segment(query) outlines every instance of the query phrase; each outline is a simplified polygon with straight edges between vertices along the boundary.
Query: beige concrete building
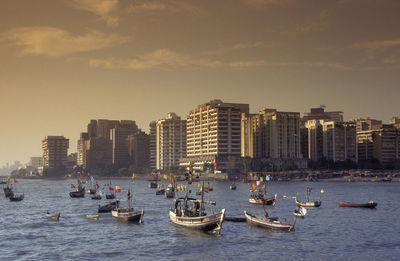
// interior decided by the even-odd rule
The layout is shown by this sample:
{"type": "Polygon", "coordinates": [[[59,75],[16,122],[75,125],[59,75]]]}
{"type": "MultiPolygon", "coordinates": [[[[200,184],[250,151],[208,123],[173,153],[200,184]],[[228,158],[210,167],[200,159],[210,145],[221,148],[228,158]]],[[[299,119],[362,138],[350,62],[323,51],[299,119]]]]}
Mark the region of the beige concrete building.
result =
{"type": "Polygon", "coordinates": [[[364,131],[375,130],[379,130],[382,126],[382,122],[381,120],[369,119],[358,119],[356,122],[356,128],[357,132],[364,131]]]}
{"type": "Polygon", "coordinates": [[[311,108],[309,113],[304,113],[302,120],[303,124],[309,120],[321,120],[339,122],[343,122],[343,112],[341,111],[325,111],[325,106],[321,104],[321,107],[317,108],[311,108]]]}
{"type": "Polygon", "coordinates": [[[67,166],[68,156],[69,140],[63,136],[46,136],[44,140],[42,140],[43,158],[43,164],[44,168],[50,169],[59,167],[63,167],[67,166]]]}
{"type": "Polygon", "coordinates": [[[360,160],[370,160],[375,159],[379,161],[384,167],[388,167],[393,166],[395,162],[400,160],[400,131],[395,126],[391,125],[384,125],[378,130],[363,131],[357,133],[358,151],[358,156],[360,160]]]}
{"type": "Polygon", "coordinates": [[[43,157],[32,157],[31,156],[29,165],[35,168],[38,168],[43,166],[44,165],[43,161],[43,157]]]}
{"type": "Polygon", "coordinates": [[[275,109],[263,109],[258,114],[242,115],[242,157],[260,158],[291,159],[301,158],[300,151],[300,137],[299,133],[300,123],[300,113],[296,112],[279,112],[275,109]]]}
{"type": "Polygon", "coordinates": [[[167,118],[156,121],[156,169],[164,170],[172,166],[179,166],[179,162],[180,158],[186,157],[186,120],[183,120],[178,116],[174,113],[170,112],[172,113],[168,113],[167,118]]]}
{"type": "Polygon", "coordinates": [[[157,159],[157,129],[156,125],[157,125],[156,121],[152,121],[149,125],[150,129],[149,140],[149,166],[153,171],[157,169],[156,163],[157,159]]]}
{"type": "Polygon", "coordinates": [[[200,168],[205,163],[209,163],[218,162],[218,168],[224,170],[231,167],[226,165],[233,161],[234,157],[239,158],[241,154],[241,113],[249,114],[249,104],[225,103],[220,100],[213,100],[203,104],[190,111],[187,120],[187,157],[181,160],[181,166],[187,166],[191,161],[196,168],[200,168]]]}
{"type": "Polygon", "coordinates": [[[357,163],[356,124],[351,122],[348,123],[322,120],[310,120],[305,123],[305,127],[308,131],[308,158],[315,161],[323,158],[324,156],[327,160],[338,161],[342,161],[351,160],[357,163]]]}

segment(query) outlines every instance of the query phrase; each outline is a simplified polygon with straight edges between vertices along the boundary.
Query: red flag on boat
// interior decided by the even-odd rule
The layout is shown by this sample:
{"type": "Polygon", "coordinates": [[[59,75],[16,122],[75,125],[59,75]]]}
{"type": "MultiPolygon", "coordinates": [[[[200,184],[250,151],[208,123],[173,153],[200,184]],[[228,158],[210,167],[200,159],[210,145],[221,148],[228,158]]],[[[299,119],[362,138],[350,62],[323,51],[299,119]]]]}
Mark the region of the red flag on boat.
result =
{"type": "Polygon", "coordinates": [[[111,187],[108,189],[111,191],[115,190],[111,187]]]}
{"type": "Polygon", "coordinates": [[[16,180],[16,179],[15,177],[14,179],[14,183],[18,183],[20,181],[16,180]]]}
{"type": "Polygon", "coordinates": [[[96,183],[95,186],[96,191],[100,186],[96,183]]]}
{"type": "Polygon", "coordinates": [[[83,171],[81,174],[80,172],[80,177],[83,177],[84,175],[83,171]]]}
{"type": "Polygon", "coordinates": [[[71,188],[75,188],[76,187],[72,184],[71,183],[71,188]]]}

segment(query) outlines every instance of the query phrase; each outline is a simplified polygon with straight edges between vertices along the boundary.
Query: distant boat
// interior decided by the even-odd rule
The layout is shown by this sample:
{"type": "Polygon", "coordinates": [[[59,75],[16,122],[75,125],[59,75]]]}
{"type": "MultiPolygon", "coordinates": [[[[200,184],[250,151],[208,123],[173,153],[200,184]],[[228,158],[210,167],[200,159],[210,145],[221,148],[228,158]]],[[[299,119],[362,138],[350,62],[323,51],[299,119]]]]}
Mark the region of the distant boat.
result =
{"type": "MultiPolygon", "coordinates": [[[[207,214],[205,211],[205,204],[210,204],[215,205],[215,202],[207,202],[203,200],[204,196],[204,189],[202,189],[202,195],[201,200],[196,199],[192,198],[188,198],[188,190],[186,187],[186,196],[175,200],[174,208],[170,209],[169,213],[170,219],[174,224],[188,228],[193,229],[209,232],[213,232],[220,233],[225,216],[225,209],[223,209],[219,212],[211,214],[207,214]]],[[[202,188],[204,188],[204,184],[203,182],[202,188]]]]}
{"type": "Polygon", "coordinates": [[[150,183],[149,182],[148,187],[153,189],[156,188],[157,188],[157,181],[149,181],[150,183]]]}
{"type": "Polygon", "coordinates": [[[126,207],[119,207],[119,206],[112,210],[112,216],[116,218],[118,220],[134,222],[142,223],[142,221],[144,213],[143,209],[141,210],[134,210],[134,209],[131,205],[131,195],[130,190],[129,188],[127,192],[128,202],[128,206],[126,207]]]}
{"type": "Polygon", "coordinates": [[[75,185],[71,184],[71,188],[75,188],[76,190],[69,193],[70,197],[73,198],[80,198],[85,196],[85,186],[83,186],[81,181],[80,180],[79,178],[77,181],[78,184],[76,188],[75,185]]]}
{"type": "Polygon", "coordinates": [[[230,185],[230,190],[236,190],[236,184],[234,183],[230,185]]]}
{"type": "Polygon", "coordinates": [[[101,200],[102,198],[102,196],[98,194],[97,194],[93,196],[92,195],[91,199],[96,200],[101,200]]]}
{"type": "Polygon", "coordinates": [[[298,209],[295,209],[293,213],[294,216],[300,218],[304,218],[305,214],[306,216],[307,210],[303,207],[298,207],[298,209]]]}
{"type": "Polygon", "coordinates": [[[60,216],[60,213],[56,213],[52,214],[48,212],[46,214],[46,218],[50,220],[53,220],[58,221],[60,216]]]}
{"type": "Polygon", "coordinates": [[[341,201],[338,202],[339,207],[350,207],[367,208],[375,208],[377,205],[377,203],[373,201],[371,201],[367,203],[360,203],[362,204],[357,203],[339,202],[341,201]]]}
{"type": "Polygon", "coordinates": [[[290,231],[294,231],[294,225],[286,223],[281,222],[276,218],[261,217],[257,216],[251,214],[246,211],[244,211],[245,217],[246,217],[246,221],[249,225],[256,226],[268,229],[274,230],[285,231],[289,232],[290,231]]]}
{"type": "Polygon", "coordinates": [[[166,199],[167,198],[174,198],[175,196],[175,187],[171,184],[169,184],[166,189],[165,192],[166,199]]]}
{"type": "MultiPolygon", "coordinates": [[[[320,200],[314,201],[310,201],[309,199],[310,193],[312,189],[311,187],[307,187],[306,192],[306,201],[301,201],[297,200],[297,197],[295,197],[295,201],[297,206],[306,207],[317,207],[321,206],[321,202],[320,200]]],[[[321,194],[323,191],[324,190],[321,190],[321,194]]]]}
{"type": "Polygon", "coordinates": [[[10,201],[22,201],[24,199],[24,195],[23,193],[21,194],[14,193],[13,195],[9,197],[10,201]]]}
{"type": "Polygon", "coordinates": [[[118,207],[119,203],[118,199],[117,201],[112,202],[108,204],[101,206],[99,204],[98,213],[104,213],[111,212],[113,209],[118,207]]]}
{"type": "Polygon", "coordinates": [[[250,191],[251,195],[250,193],[249,203],[259,205],[275,205],[277,194],[276,194],[272,197],[267,197],[266,187],[266,183],[264,182],[257,181],[255,185],[254,182],[251,186],[252,188],[250,191]]]}
{"type": "Polygon", "coordinates": [[[88,214],[85,216],[89,219],[98,220],[99,219],[99,215],[89,214],[88,214]]]}
{"type": "Polygon", "coordinates": [[[164,195],[165,193],[165,189],[159,189],[156,191],[156,195],[164,195]]]}

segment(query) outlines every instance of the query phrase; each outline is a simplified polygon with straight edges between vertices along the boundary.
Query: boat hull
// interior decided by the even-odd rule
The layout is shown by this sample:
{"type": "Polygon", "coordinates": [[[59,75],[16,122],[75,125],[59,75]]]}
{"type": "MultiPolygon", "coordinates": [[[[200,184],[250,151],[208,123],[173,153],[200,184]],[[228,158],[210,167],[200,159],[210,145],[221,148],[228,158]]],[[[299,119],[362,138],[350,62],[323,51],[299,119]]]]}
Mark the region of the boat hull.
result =
{"type": "Polygon", "coordinates": [[[115,195],[113,194],[106,194],[106,199],[114,199],[115,197],[115,195]]]}
{"type": "Polygon", "coordinates": [[[14,195],[13,195],[9,197],[10,201],[22,201],[24,198],[24,194],[18,196],[14,195]]]}
{"type": "Polygon", "coordinates": [[[315,201],[313,202],[309,201],[305,202],[296,200],[296,204],[297,206],[308,207],[320,207],[321,205],[321,201],[315,201]]]}
{"type": "Polygon", "coordinates": [[[144,214],[144,211],[143,210],[139,210],[135,211],[132,209],[126,211],[120,212],[123,210],[127,210],[123,208],[120,208],[112,210],[112,216],[116,218],[118,220],[129,222],[135,222],[142,223],[142,219],[144,214]]]}
{"type": "Polygon", "coordinates": [[[102,206],[99,205],[98,212],[99,213],[106,213],[110,212],[115,208],[118,206],[118,201],[113,201],[115,202],[112,202],[106,205],[102,206]]]}
{"type": "Polygon", "coordinates": [[[276,200],[276,198],[275,197],[272,197],[268,198],[249,198],[249,203],[259,205],[274,205],[276,200]]]}
{"type": "Polygon", "coordinates": [[[294,231],[294,227],[290,224],[284,223],[270,219],[259,217],[252,215],[246,211],[244,211],[245,216],[246,218],[246,222],[250,225],[260,227],[267,229],[283,231],[288,231],[286,232],[294,231]]]}
{"type": "Polygon", "coordinates": [[[196,217],[187,217],[177,216],[174,210],[170,210],[169,215],[172,222],[177,225],[188,228],[202,231],[211,232],[211,231],[219,233],[222,227],[222,224],[225,218],[225,209],[222,209],[222,211],[214,214],[204,216],[196,217]]]}
{"type": "Polygon", "coordinates": [[[46,217],[48,220],[53,220],[58,221],[60,216],[60,213],[52,214],[48,213],[47,212],[46,217]]]}
{"type": "Polygon", "coordinates": [[[338,202],[339,207],[349,207],[366,208],[374,208],[378,205],[377,204],[376,202],[372,202],[361,204],[356,203],[342,202],[338,202]]]}

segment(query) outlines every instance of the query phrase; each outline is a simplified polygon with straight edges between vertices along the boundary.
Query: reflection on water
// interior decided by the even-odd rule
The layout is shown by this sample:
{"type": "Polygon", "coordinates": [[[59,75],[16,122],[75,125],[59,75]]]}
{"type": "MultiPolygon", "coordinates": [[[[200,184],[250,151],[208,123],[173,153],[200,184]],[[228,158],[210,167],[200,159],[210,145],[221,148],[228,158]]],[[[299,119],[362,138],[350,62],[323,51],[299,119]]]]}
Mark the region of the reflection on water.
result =
{"type": "MultiPolygon", "coordinates": [[[[41,260],[45,259],[90,260],[127,260],[131,259],[144,260],[169,260],[173,258],[177,260],[257,260],[266,258],[273,260],[325,260],[398,260],[400,256],[400,223],[398,219],[400,184],[394,183],[271,183],[267,187],[269,195],[278,194],[276,206],[265,207],[270,216],[278,216],[282,221],[293,222],[292,213],[296,206],[293,199],[283,199],[282,195],[295,195],[297,191],[300,198],[305,196],[305,189],[309,186],[314,187],[310,198],[317,199],[321,198],[322,204],[320,208],[309,208],[306,217],[296,221],[295,232],[281,233],[250,226],[245,223],[224,222],[220,235],[209,234],[190,230],[174,225],[169,219],[169,210],[174,201],[161,196],[155,196],[155,189],[148,189],[146,181],[136,181],[133,190],[134,207],[145,210],[143,224],[128,223],[115,220],[110,213],[100,214],[99,220],[86,219],[86,214],[97,214],[98,205],[106,204],[107,200],[95,201],[87,197],[79,199],[73,199],[68,196],[71,181],[20,180],[19,189],[26,194],[23,202],[11,202],[3,197],[0,198],[0,248],[2,260],[41,260]],[[372,200],[379,202],[376,209],[339,208],[336,201],[345,201],[363,203],[372,200]],[[45,216],[46,210],[52,213],[61,212],[60,222],[47,220],[45,216]],[[324,187],[325,194],[318,192],[324,187]]],[[[237,183],[237,190],[229,190],[230,182],[212,182],[213,191],[205,194],[207,200],[214,200],[218,204],[209,213],[225,208],[227,217],[243,217],[244,210],[257,215],[263,215],[264,207],[248,204],[249,186],[244,183],[237,183]]],[[[113,184],[119,184],[123,190],[128,188],[130,180],[112,180],[113,184]]],[[[196,184],[193,184],[192,197],[195,197],[196,184]]]]}

